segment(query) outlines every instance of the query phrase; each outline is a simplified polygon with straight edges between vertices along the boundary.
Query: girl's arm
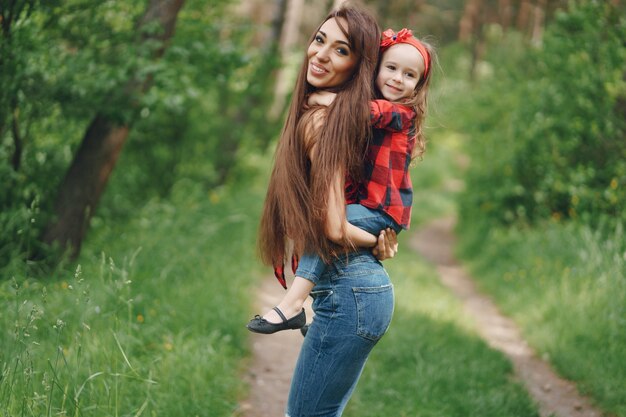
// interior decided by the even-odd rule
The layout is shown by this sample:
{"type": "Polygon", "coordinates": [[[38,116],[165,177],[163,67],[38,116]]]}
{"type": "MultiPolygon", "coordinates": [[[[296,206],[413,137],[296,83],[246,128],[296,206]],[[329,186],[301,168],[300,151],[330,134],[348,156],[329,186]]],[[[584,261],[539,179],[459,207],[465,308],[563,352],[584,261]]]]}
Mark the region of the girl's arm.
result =
{"type": "MultiPolygon", "coordinates": [[[[380,99],[370,101],[370,118],[372,127],[382,129],[399,132],[408,129],[412,124],[413,120],[416,116],[414,110],[407,106],[380,99]]],[[[322,90],[311,93],[307,100],[308,106],[322,106],[327,107],[331,105],[336,97],[336,93],[322,90]]]]}
{"type": "Polygon", "coordinates": [[[398,246],[397,235],[393,229],[389,228],[381,231],[378,238],[378,243],[372,250],[373,255],[380,261],[387,259],[393,258],[398,251],[398,246]]]}
{"type": "Polygon", "coordinates": [[[370,103],[370,113],[371,123],[374,128],[382,129],[390,131],[395,131],[399,132],[408,129],[412,124],[416,115],[414,111],[409,107],[384,100],[372,100],[370,103]]]}

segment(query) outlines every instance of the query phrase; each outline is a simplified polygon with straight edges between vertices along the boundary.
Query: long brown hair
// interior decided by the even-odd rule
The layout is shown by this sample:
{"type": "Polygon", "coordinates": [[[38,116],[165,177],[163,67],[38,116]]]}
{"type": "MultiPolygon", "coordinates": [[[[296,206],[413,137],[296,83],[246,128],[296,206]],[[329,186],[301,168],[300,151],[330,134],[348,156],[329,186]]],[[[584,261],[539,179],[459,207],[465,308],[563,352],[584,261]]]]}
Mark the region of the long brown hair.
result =
{"type": "Polygon", "coordinates": [[[274,155],[274,165],[269,184],[259,229],[258,247],[261,259],[266,263],[275,265],[282,262],[286,254],[288,240],[292,240],[294,253],[301,255],[305,250],[315,252],[327,260],[334,247],[324,234],[330,185],[337,171],[358,178],[361,173],[367,141],[370,134],[370,117],[369,102],[373,96],[374,75],[378,59],[380,30],[373,15],[360,6],[344,3],[340,8],[330,13],[311,36],[308,45],[312,42],[322,24],[332,18],[344,18],[348,26],[344,28],[338,19],[337,22],[347,38],[352,52],[357,56],[354,72],[349,80],[334,89],[337,95],[333,103],[325,110],[323,126],[311,126],[312,110],[305,110],[306,97],[316,89],[307,82],[308,58],[306,54],[297,79],[288,114],[274,155]],[[304,131],[315,129],[316,152],[315,165],[311,164],[308,153],[311,144],[305,143],[304,131]]]}

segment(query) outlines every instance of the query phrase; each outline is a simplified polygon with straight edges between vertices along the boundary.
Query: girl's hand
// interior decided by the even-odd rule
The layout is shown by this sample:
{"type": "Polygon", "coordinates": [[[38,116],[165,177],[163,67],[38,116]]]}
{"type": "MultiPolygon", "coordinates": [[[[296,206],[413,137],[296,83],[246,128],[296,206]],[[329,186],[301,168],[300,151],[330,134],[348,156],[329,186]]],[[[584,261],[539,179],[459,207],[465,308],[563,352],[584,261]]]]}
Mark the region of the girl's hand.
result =
{"type": "Polygon", "coordinates": [[[381,230],[378,239],[378,243],[372,250],[373,255],[380,261],[394,257],[398,251],[398,246],[397,235],[395,231],[389,228],[385,230],[381,230]]]}
{"type": "Polygon", "coordinates": [[[329,91],[320,90],[310,94],[307,101],[308,106],[323,106],[327,107],[331,105],[336,97],[336,93],[329,92],[329,91]]]}

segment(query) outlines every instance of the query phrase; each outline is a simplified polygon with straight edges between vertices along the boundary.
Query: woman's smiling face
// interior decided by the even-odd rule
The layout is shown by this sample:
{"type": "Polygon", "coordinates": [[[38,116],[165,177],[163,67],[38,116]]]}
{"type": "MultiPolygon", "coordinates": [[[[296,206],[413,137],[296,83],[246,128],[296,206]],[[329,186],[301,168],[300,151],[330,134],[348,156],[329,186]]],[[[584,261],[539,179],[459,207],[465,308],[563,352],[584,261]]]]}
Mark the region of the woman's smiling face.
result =
{"type": "Polygon", "coordinates": [[[351,48],[347,38],[342,31],[337,21],[338,19],[343,28],[348,27],[346,19],[341,18],[331,18],[322,25],[315,36],[307,51],[308,62],[307,81],[313,86],[317,88],[331,88],[341,85],[349,79],[355,70],[357,62],[357,57],[351,48]]]}

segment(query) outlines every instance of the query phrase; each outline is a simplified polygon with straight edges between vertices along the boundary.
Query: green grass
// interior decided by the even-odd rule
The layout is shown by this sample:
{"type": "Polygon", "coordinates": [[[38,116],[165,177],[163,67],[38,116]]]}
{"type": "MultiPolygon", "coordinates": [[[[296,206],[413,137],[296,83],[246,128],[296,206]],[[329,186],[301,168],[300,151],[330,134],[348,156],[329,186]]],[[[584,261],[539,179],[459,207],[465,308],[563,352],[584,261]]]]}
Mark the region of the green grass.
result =
{"type": "Polygon", "coordinates": [[[540,228],[520,230],[512,229],[507,230],[493,229],[487,232],[476,223],[468,221],[459,230],[463,238],[462,253],[482,289],[493,296],[505,313],[513,317],[522,328],[524,335],[537,350],[554,365],[560,374],[577,382],[580,390],[589,395],[605,410],[619,417],[626,417],[626,280],[626,247],[621,229],[607,233],[601,233],[581,225],[552,223],[540,228]]]}
{"type": "Polygon", "coordinates": [[[246,388],[240,377],[243,362],[248,356],[248,333],[243,324],[248,320],[252,293],[248,288],[259,273],[254,253],[255,233],[262,191],[261,187],[208,193],[197,190],[193,185],[180,183],[169,202],[152,201],[137,213],[129,224],[106,227],[97,219],[74,272],[57,272],[52,276],[35,280],[14,267],[11,278],[0,281],[0,327],[4,330],[0,342],[0,416],[193,416],[231,416],[246,388]]]}
{"type": "Polygon", "coordinates": [[[396,295],[396,308],[390,329],[373,351],[354,396],[347,409],[346,417],[411,416],[429,417],[504,416],[532,417],[539,415],[522,386],[513,379],[511,365],[503,355],[491,349],[477,336],[472,322],[464,315],[459,301],[439,283],[436,271],[408,249],[408,242],[403,239],[400,244],[408,250],[401,250],[397,257],[385,264],[393,281],[396,295]]]}

